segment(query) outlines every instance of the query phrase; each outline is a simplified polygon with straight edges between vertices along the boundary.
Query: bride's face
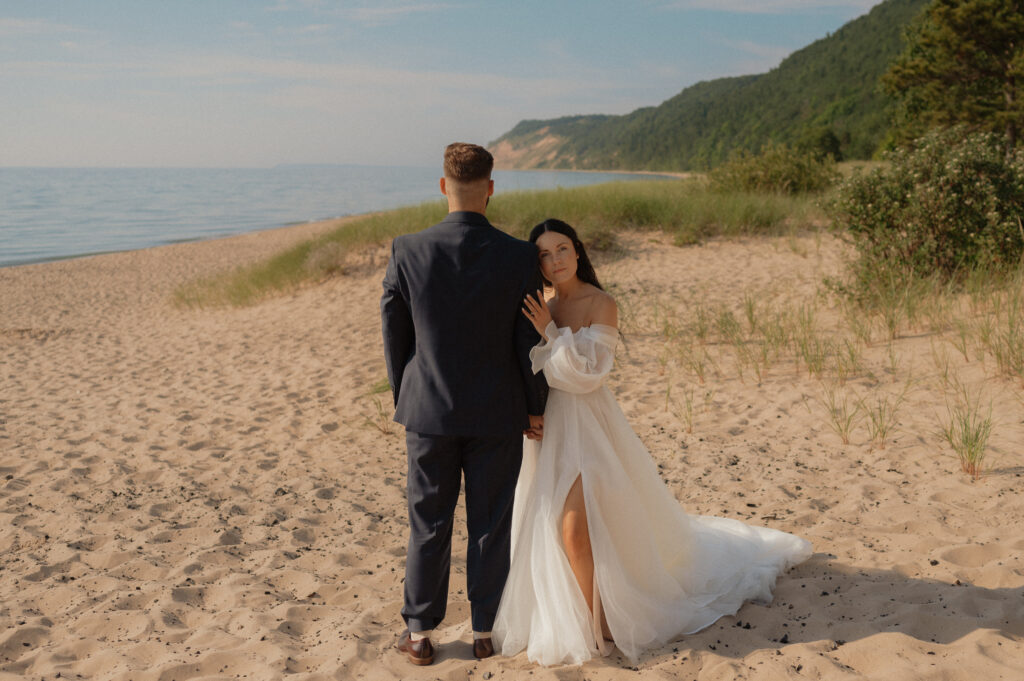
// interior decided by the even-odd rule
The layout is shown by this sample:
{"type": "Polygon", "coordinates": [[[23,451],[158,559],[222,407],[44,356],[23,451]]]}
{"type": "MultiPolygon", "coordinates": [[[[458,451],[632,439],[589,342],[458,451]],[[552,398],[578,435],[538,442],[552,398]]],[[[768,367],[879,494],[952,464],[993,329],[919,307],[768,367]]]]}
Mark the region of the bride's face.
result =
{"type": "Polygon", "coordinates": [[[578,264],[578,256],[570,238],[560,233],[552,231],[546,231],[537,238],[536,244],[539,250],[540,266],[543,277],[555,285],[575,278],[578,264]]]}

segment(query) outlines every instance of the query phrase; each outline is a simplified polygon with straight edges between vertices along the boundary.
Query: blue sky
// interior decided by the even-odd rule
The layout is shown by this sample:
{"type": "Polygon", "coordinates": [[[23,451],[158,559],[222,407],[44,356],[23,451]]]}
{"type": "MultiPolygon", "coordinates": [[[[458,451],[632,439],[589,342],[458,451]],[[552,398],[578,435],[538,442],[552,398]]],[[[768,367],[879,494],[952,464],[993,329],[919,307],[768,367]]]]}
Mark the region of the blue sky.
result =
{"type": "Polygon", "coordinates": [[[457,140],[487,144],[524,118],[545,118],[584,113],[624,113],[661,102],[700,80],[767,71],[788,55],[869,10],[875,0],[554,0],[350,1],[331,0],[0,0],[0,166],[262,167],[283,163],[357,163],[379,165],[436,165],[445,144],[457,140]]]}

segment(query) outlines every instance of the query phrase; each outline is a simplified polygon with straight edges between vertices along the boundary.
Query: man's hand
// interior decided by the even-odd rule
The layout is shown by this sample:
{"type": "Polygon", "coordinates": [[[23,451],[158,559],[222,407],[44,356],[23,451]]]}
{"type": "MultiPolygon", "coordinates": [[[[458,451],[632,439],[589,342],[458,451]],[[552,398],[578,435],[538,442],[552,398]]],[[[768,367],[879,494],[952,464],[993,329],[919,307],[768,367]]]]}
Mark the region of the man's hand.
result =
{"type": "Polygon", "coordinates": [[[543,415],[529,415],[530,428],[523,431],[524,436],[531,440],[540,441],[543,436],[543,415]]]}

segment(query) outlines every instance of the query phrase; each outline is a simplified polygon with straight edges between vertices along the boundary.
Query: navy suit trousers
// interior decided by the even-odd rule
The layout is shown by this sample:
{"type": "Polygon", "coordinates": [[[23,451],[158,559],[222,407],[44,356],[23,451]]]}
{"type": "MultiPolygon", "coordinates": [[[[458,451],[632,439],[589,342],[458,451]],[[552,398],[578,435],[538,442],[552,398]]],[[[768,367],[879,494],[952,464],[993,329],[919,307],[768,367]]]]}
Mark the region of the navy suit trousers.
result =
{"type": "Polygon", "coordinates": [[[515,489],[522,460],[522,435],[489,437],[431,435],[407,431],[408,467],[407,487],[408,509],[411,533],[408,546],[402,615],[411,631],[425,631],[435,629],[445,617],[449,582],[453,520],[463,474],[465,483],[468,541],[466,564],[468,593],[473,631],[491,631],[509,569],[511,521],[515,489]]]}

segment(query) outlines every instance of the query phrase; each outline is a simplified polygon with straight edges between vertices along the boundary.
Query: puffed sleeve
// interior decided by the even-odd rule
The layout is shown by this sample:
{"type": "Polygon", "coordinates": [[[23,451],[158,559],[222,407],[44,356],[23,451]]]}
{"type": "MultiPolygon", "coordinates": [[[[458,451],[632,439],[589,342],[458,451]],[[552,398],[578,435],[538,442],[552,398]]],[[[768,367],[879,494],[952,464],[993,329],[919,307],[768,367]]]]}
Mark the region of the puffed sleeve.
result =
{"type": "Polygon", "coordinates": [[[612,369],[614,362],[614,351],[618,335],[616,328],[596,323],[573,334],[569,328],[558,329],[552,321],[545,329],[547,341],[537,345],[529,352],[534,374],[542,370],[550,387],[572,393],[588,393],[598,389],[612,369]]]}

